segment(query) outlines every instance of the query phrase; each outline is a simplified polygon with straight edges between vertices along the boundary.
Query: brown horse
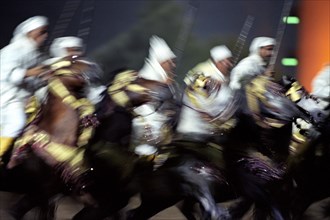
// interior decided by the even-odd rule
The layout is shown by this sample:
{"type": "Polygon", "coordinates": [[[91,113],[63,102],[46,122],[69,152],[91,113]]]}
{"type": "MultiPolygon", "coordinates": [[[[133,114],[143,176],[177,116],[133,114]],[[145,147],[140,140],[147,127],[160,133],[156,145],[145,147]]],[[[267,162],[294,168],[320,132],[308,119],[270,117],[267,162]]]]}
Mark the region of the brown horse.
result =
{"type": "MultiPolygon", "coordinates": [[[[166,162],[168,165],[159,168],[159,171],[153,172],[150,163],[141,162],[137,156],[120,147],[116,147],[115,143],[126,147],[129,133],[130,117],[134,116],[131,111],[135,107],[147,102],[153,102],[157,111],[163,110],[174,117],[170,117],[169,123],[175,124],[175,115],[179,112],[176,108],[178,103],[173,102],[173,95],[168,85],[140,78],[132,71],[117,75],[119,76],[109,88],[98,108],[96,112],[97,116],[101,123],[97,128],[94,136],[86,150],[83,152],[88,163],[93,168],[92,177],[93,185],[89,188],[99,207],[86,207],[76,215],[75,219],[101,219],[117,211],[125,206],[131,196],[143,189],[144,195],[148,195],[148,185],[153,185],[154,193],[158,191],[157,184],[161,181],[165,180],[169,181],[168,189],[171,193],[157,198],[166,201],[166,206],[173,204],[181,198],[190,197],[202,203],[203,204],[208,216],[220,216],[222,211],[218,209],[212,198],[211,194],[208,190],[208,180],[203,175],[199,175],[198,167],[200,167],[199,158],[182,152],[183,156],[174,157],[166,162]],[[167,200],[168,196],[172,198],[173,189],[181,189],[174,199],[167,200]],[[120,131],[118,124],[123,125],[123,119],[129,116],[127,122],[128,127],[123,126],[120,131]],[[109,147],[107,144],[93,144],[101,140],[112,142],[109,147]],[[197,167],[196,171],[190,168],[192,165],[197,167]],[[118,135],[115,138],[113,131],[116,131],[118,135]],[[121,113],[121,118],[117,117],[121,113]]],[[[61,182],[53,176],[45,180],[43,179],[45,187],[42,187],[41,192],[47,199],[64,190],[58,186],[61,182]]],[[[157,202],[156,206],[150,208],[147,215],[158,212],[165,207],[157,202]]],[[[38,145],[31,147],[37,155],[46,156],[39,151],[40,146],[39,141],[38,145]]],[[[76,116],[74,122],[79,123],[79,117],[76,116]]],[[[41,116],[39,124],[45,119],[41,116]]]]}
{"type": "Polygon", "coordinates": [[[86,145],[92,134],[92,123],[90,115],[94,112],[94,108],[84,96],[84,90],[87,83],[87,74],[93,70],[93,64],[75,56],[65,58],[49,66],[52,72],[48,80],[48,92],[47,97],[42,104],[38,115],[25,129],[22,135],[16,142],[14,148],[14,152],[8,166],[10,168],[14,166],[19,161],[22,156],[22,152],[29,146],[34,152],[46,161],[50,165],[57,168],[62,174],[66,181],[71,181],[85,171],[83,167],[83,151],[82,146],[86,145]],[[76,172],[77,168],[81,170],[76,172]]]}
{"type": "MultiPolygon", "coordinates": [[[[83,171],[88,170],[89,166],[85,164],[85,150],[84,146],[92,135],[91,131],[95,121],[89,116],[95,111],[83,97],[83,91],[86,84],[86,79],[93,70],[93,64],[75,57],[64,59],[52,66],[54,72],[48,81],[48,94],[46,100],[41,106],[40,111],[35,120],[30,123],[16,143],[11,161],[9,163],[9,167],[14,167],[19,162],[23,162],[22,167],[28,167],[31,161],[22,159],[34,157],[37,164],[33,172],[38,174],[36,178],[39,187],[28,196],[21,203],[23,207],[18,204],[14,211],[17,218],[22,216],[32,207],[45,201],[58,193],[65,191],[63,183],[70,183],[82,173],[75,173],[75,167],[83,171]],[[31,196],[42,195],[41,199],[32,199],[39,201],[31,202],[31,196]],[[52,175],[54,167],[59,175],[52,175]]],[[[136,73],[130,73],[128,78],[122,78],[123,74],[119,74],[120,79],[126,83],[116,81],[108,88],[109,95],[105,94],[103,101],[97,105],[97,115],[102,124],[96,129],[93,139],[89,141],[91,145],[101,139],[127,147],[130,133],[131,113],[129,113],[133,108],[153,99],[156,104],[156,108],[168,108],[162,104],[171,96],[167,85],[137,77],[136,73]],[[123,103],[121,97],[128,97],[127,102],[123,103]],[[124,120],[119,121],[119,114],[124,120]],[[123,124],[125,119],[128,124],[123,124]]],[[[95,185],[99,184],[105,186],[106,172],[95,172],[94,177],[101,173],[100,179],[94,181],[95,185]]],[[[119,183],[124,180],[117,176],[109,180],[110,184],[119,183]]],[[[98,204],[108,203],[103,195],[98,204]]],[[[98,171],[98,164],[89,163],[98,171]]],[[[99,198],[98,189],[94,197],[99,198]]],[[[107,166],[107,171],[115,168],[107,166]]]]}
{"type": "MultiPolygon", "coordinates": [[[[25,214],[28,210],[36,205],[47,204],[48,199],[59,192],[59,187],[62,187],[59,177],[64,178],[65,183],[73,183],[82,172],[76,172],[75,168],[83,168],[83,173],[85,169],[83,162],[83,154],[84,150],[82,146],[87,143],[92,134],[93,118],[89,116],[94,112],[94,107],[84,98],[84,88],[86,87],[88,74],[92,73],[96,67],[94,64],[76,56],[64,58],[50,65],[47,75],[42,77],[47,80],[47,95],[40,107],[36,116],[26,127],[20,137],[16,140],[10,160],[7,165],[9,169],[4,172],[3,182],[11,182],[10,176],[14,175],[14,182],[19,182],[15,179],[16,173],[23,173],[21,181],[25,180],[24,176],[29,175],[33,180],[26,181],[24,185],[19,187],[20,189],[25,188],[22,192],[29,192],[20,203],[22,207],[18,204],[14,211],[15,217],[19,218],[25,214]],[[54,169],[61,175],[53,175],[54,169]],[[27,185],[32,186],[31,188],[25,186],[27,185]]],[[[14,185],[21,185],[18,183],[14,185]]]]}

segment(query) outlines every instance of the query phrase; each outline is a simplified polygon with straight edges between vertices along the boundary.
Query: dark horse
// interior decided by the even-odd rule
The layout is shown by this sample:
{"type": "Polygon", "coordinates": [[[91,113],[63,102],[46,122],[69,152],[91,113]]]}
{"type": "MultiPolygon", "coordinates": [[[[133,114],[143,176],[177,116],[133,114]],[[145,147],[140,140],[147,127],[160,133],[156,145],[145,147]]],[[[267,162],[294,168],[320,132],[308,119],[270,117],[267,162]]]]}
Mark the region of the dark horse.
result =
{"type": "MultiPolygon", "coordinates": [[[[220,133],[219,131],[218,137],[214,137],[205,141],[204,143],[196,144],[196,139],[194,142],[195,151],[202,151],[209,141],[219,143],[222,147],[222,151],[216,152],[222,155],[222,164],[223,169],[215,168],[211,173],[221,173],[222,177],[214,191],[220,191],[221,187],[223,194],[219,196],[215,195],[216,201],[221,202],[225,194],[234,193],[231,198],[243,197],[240,202],[229,207],[229,216],[233,219],[239,219],[249,210],[252,204],[254,204],[254,217],[257,219],[265,219],[270,216],[275,219],[289,218],[290,212],[289,208],[291,183],[292,183],[291,172],[289,168],[288,159],[290,154],[289,149],[292,134],[291,129],[295,118],[301,118],[307,121],[315,121],[310,115],[285,96],[286,89],[279,84],[274,82],[265,76],[258,76],[245,88],[236,92],[233,102],[237,109],[229,108],[233,116],[237,121],[236,125],[228,132],[220,133]],[[225,179],[231,187],[226,187],[223,183],[225,179]],[[224,192],[226,189],[231,191],[224,192]]],[[[180,142],[172,144],[182,148],[192,146],[192,142],[180,142]]],[[[184,202],[184,207],[193,212],[188,208],[192,200],[184,202]]],[[[212,121],[222,120],[221,114],[226,115],[222,113],[212,121]]],[[[206,158],[210,158],[214,155],[210,153],[206,158]]],[[[194,219],[193,215],[188,219],[194,219]]]]}
{"type": "MultiPolygon", "coordinates": [[[[57,155],[56,151],[51,153],[51,149],[56,150],[56,146],[64,146],[73,154],[79,154],[82,148],[77,147],[86,143],[86,138],[78,135],[87,130],[87,138],[88,136],[88,124],[92,121],[88,117],[93,111],[88,103],[83,100],[84,88],[87,83],[86,79],[88,72],[93,72],[94,64],[77,57],[67,57],[50,66],[51,74],[48,80],[48,91],[46,99],[41,105],[37,116],[26,128],[16,142],[12,154],[8,151],[6,165],[12,168],[3,170],[2,181],[4,188],[15,185],[24,192],[27,192],[23,199],[14,206],[11,212],[15,219],[19,219],[23,217],[25,213],[35,206],[48,204],[49,199],[60,192],[65,192],[65,185],[61,180],[64,176],[65,158],[58,157],[59,161],[54,160],[50,155],[57,155]],[[58,172],[55,176],[54,169],[58,172]]],[[[64,148],[58,148],[61,152],[64,148]]],[[[55,216],[47,216],[51,218],[55,216]]]]}
{"type": "MultiPolygon", "coordinates": [[[[99,193],[99,197],[98,201],[104,201],[103,205],[98,207],[89,207],[75,217],[82,219],[101,219],[110,214],[109,210],[113,210],[121,208],[127,205],[129,198],[137,193],[141,193],[142,204],[140,208],[134,211],[130,211],[127,217],[133,219],[147,219],[162,210],[174,204],[184,198],[190,198],[201,203],[205,211],[205,218],[219,218],[225,215],[225,211],[216,205],[211,195],[209,183],[217,179],[221,178],[221,174],[217,175],[210,174],[203,166],[209,164],[201,157],[194,153],[178,148],[172,148],[171,144],[160,148],[160,154],[169,154],[168,158],[164,164],[155,170],[153,164],[137,156],[126,149],[121,146],[122,142],[113,143],[110,134],[121,133],[127,139],[130,133],[128,127],[119,130],[125,117],[132,118],[132,115],[128,114],[133,106],[143,104],[143,100],[153,102],[157,111],[161,111],[165,110],[171,114],[179,112],[178,103],[173,99],[173,95],[168,85],[140,78],[129,72],[125,72],[118,76],[108,90],[99,106],[97,113],[101,123],[100,127],[97,128],[96,133],[91,143],[96,143],[90,145],[87,156],[90,163],[94,169],[94,181],[102,180],[96,184],[95,194],[99,193]],[[125,103],[116,100],[116,95],[120,95],[125,101],[125,96],[129,97],[125,103]],[[107,143],[97,142],[105,139],[107,143]],[[120,85],[116,85],[119,81],[120,85]],[[99,133],[97,129],[101,129],[99,133]]],[[[174,114],[169,119],[168,123],[175,125],[176,115],[174,114]]],[[[222,184],[227,184],[224,180],[222,184]]]]}
{"type": "MultiPolygon", "coordinates": [[[[101,125],[97,128],[96,133],[87,151],[87,157],[89,162],[94,169],[94,180],[97,187],[93,189],[98,201],[102,201],[98,207],[87,207],[75,217],[79,219],[101,219],[126,206],[130,197],[138,193],[141,195],[142,204],[138,209],[130,211],[127,217],[133,219],[146,219],[166,208],[185,198],[189,198],[200,203],[205,211],[203,219],[220,218],[226,216],[225,210],[217,206],[210,190],[210,183],[218,183],[220,179],[225,188],[229,186],[222,177],[221,173],[212,173],[213,169],[207,169],[212,166],[204,158],[194,152],[169,145],[163,146],[159,150],[160,155],[167,154],[168,158],[163,165],[154,170],[153,163],[137,156],[126,149],[121,146],[124,142],[114,143],[109,135],[117,132],[120,127],[116,122],[122,122],[126,116],[133,117],[126,113],[135,105],[144,104],[140,100],[150,101],[156,105],[155,109],[159,111],[164,110],[172,113],[178,112],[178,107],[168,86],[164,84],[140,78],[129,72],[118,76],[108,90],[103,99],[97,112],[101,125]],[[118,101],[115,95],[119,95],[127,102],[118,101]],[[107,143],[98,141],[106,139],[107,143]],[[125,99],[126,95],[130,99],[125,99]],[[99,134],[97,129],[101,129],[99,134]],[[120,84],[116,85],[119,80],[120,84]]],[[[120,133],[128,138],[129,132],[123,128],[120,133]]],[[[175,115],[169,119],[169,123],[175,124],[175,115]]]]}
{"type": "Polygon", "coordinates": [[[124,186],[129,182],[137,157],[122,147],[127,147],[130,131],[131,115],[126,111],[148,101],[157,99],[159,103],[158,108],[168,109],[168,105],[162,105],[169,93],[168,86],[158,82],[142,79],[133,74],[126,84],[121,81],[119,85],[115,84],[111,89],[112,97],[106,93],[103,100],[99,105],[97,115],[101,123],[86,149],[82,148],[87,138],[81,138],[81,131],[85,131],[93,121],[86,113],[94,113],[83,107],[85,103],[80,99],[86,81],[83,76],[87,76],[91,63],[75,58],[62,61],[61,66],[57,65],[54,77],[50,79],[52,83],[46,102],[42,105],[40,113],[36,119],[23,134],[20,140],[24,148],[14,148],[14,159],[21,163],[10,170],[6,170],[4,178],[6,182],[11,180],[10,174],[22,173],[30,177],[34,174],[33,190],[24,197],[11,211],[12,215],[18,220],[28,211],[35,206],[42,204],[48,204],[49,199],[59,193],[65,193],[69,190],[62,177],[70,177],[70,173],[65,172],[67,165],[65,159],[58,163],[50,158],[47,151],[43,151],[51,141],[73,148],[73,159],[82,152],[85,156],[83,160],[83,164],[87,163],[93,170],[88,179],[93,183],[88,190],[93,196],[94,205],[87,204],[83,210],[76,215],[75,219],[90,219],[90,215],[95,219],[101,219],[126,205],[130,196],[124,196],[124,186]],[[113,97],[123,92],[129,97],[128,103],[116,103],[113,97]],[[127,161],[123,166],[128,169],[124,171],[123,167],[116,164],[120,154],[124,154],[127,161]],[[100,148],[96,147],[98,140],[110,141],[112,148],[105,146],[100,148]],[[38,131],[42,131],[40,139],[34,136],[38,131]],[[115,155],[107,153],[108,148],[111,152],[116,151],[115,155]],[[120,197],[124,197],[123,202],[118,202],[120,197]],[[88,69],[78,69],[82,66],[88,69]],[[117,144],[121,147],[116,148],[117,144]],[[53,173],[54,169],[58,172],[53,173]]]}
{"type": "MultiPolygon", "coordinates": [[[[300,164],[292,163],[299,157],[292,151],[294,144],[294,140],[292,134],[292,126],[296,126],[296,119],[301,119],[311,124],[319,122],[320,118],[313,117],[314,113],[302,108],[287,97],[286,87],[261,75],[252,80],[243,90],[243,101],[241,106],[241,110],[238,115],[239,121],[231,134],[232,136],[225,145],[225,151],[224,155],[229,173],[229,178],[231,182],[235,187],[237,191],[244,199],[237,207],[230,207],[231,216],[235,219],[241,217],[241,214],[248,210],[251,204],[254,203],[254,219],[265,219],[270,216],[274,219],[288,219],[292,214],[290,202],[292,199],[292,192],[294,188],[292,174],[300,164]]],[[[310,109],[317,107],[317,102],[310,102],[310,109]]],[[[314,136],[312,131],[307,141],[313,140],[314,136]]],[[[304,132],[302,128],[300,132],[304,132]]]]}
{"type": "Polygon", "coordinates": [[[324,219],[330,216],[329,210],[330,210],[329,202],[330,190],[329,191],[330,178],[329,171],[330,173],[330,130],[329,103],[309,94],[301,85],[293,79],[286,79],[286,84],[296,88],[296,92],[302,97],[297,101],[297,105],[305,111],[312,117],[313,124],[312,128],[306,131],[309,134],[313,135],[314,137],[308,141],[302,149],[296,163],[299,164],[292,174],[293,178],[295,179],[296,185],[293,195],[292,206],[293,208],[292,213],[293,219],[315,219],[320,218],[324,219]],[[313,204],[306,214],[304,217],[305,210],[312,204],[313,204]],[[316,213],[315,210],[319,210],[316,213]]]}

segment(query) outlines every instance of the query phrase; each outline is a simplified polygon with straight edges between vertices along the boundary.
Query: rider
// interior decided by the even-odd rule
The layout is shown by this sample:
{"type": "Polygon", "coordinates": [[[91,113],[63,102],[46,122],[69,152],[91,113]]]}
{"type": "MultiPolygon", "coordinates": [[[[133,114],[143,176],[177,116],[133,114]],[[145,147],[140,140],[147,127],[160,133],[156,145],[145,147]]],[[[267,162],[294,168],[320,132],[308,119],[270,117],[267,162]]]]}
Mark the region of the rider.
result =
{"type": "Polygon", "coordinates": [[[324,110],[328,110],[327,111],[329,115],[330,107],[330,63],[329,63],[325,65],[321,70],[315,77],[312,82],[312,94],[321,99],[324,103],[324,110]]]}
{"type": "MultiPolygon", "coordinates": [[[[50,48],[50,54],[52,58],[47,60],[45,63],[51,65],[49,64],[55,63],[60,60],[66,57],[73,56],[81,57],[85,55],[85,49],[83,41],[81,38],[73,36],[67,36],[63,37],[55,38],[50,48]]],[[[86,73],[85,75],[89,84],[86,88],[86,95],[90,102],[94,104],[98,103],[101,99],[100,95],[105,89],[106,91],[106,86],[102,85],[101,80],[101,76],[103,73],[100,67],[95,63],[90,61],[84,57],[83,59],[90,64],[93,65],[92,73],[86,73]]]]}
{"type": "MultiPolygon", "coordinates": [[[[154,155],[156,154],[158,145],[168,143],[171,135],[171,128],[168,123],[175,114],[175,111],[167,111],[157,107],[159,104],[157,101],[153,100],[134,109],[134,114],[138,116],[133,119],[133,129],[132,142],[135,147],[134,150],[136,154],[143,156],[154,155]]],[[[175,86],[173,78],[174,76],[174,70],[176,66],[174,60],[176,56],[169,47],[165,41],[157,36],[152,36],[150,39],[149,57],[145,60],[145,64],[138,73],[139,77],[149,80],[154,80],[168,86],[173,96],[175,86]]],[[[157,91],[152,91],[157,96],[157,91]]]]}
{"type": "Polygon", "coordinates": [[[29,83],[34,83],[35,77],[46,71],[45,66],[40,64],[45,58],[39,49],[45,41],[48,35],[47,33],[48,19],[43,16],[35,16],[26,20],[17,26],[14,32],[13,37],[9,45],[1,49],[0,53],[1,61],[0,70],[1,74],[0,85],[1,89],[0,94],[0,111],[1,119],[0,124],[1,128],[0,133],[1,138],[0,145],[0,159],[12,144],[14,139],[19,135],[26,123],[26,117],[24,109],[28,97],[34,92],[29,83]]]}
{"type": "Polygon", "coordinates": [[[231,73],[230,84],[231,89],[239,89],[248,82],[251,78],[261,74],[265,73],[266,70],[269,64],[270,59],[272,55],[275,44],[275,40],[273,38],[265,37],[258,37],[253,39],[249,49],[250,53],[249,56],[241,60],[233,69],[231,73]]]}
{"type": "Polygon", "coordinates": [[[228,110],[229,103],[231,102],[233,95],[232,91],[229,86],[230,71],[232,67],[232,53],[226,46],[221,45],[213,48],[210,51],[211,58],[206,61],[199,64],[191,70],[188,73],[184,80],[186,87],[183,98],[183,104],[179,123],[176,131],[187,138],[201,138],[201,139],[213,137],[215,132],[223,129],[231,123],[231,121],[227,121],[226,118],[222,118],[225,124],[219,126],[211,121],[220,114],[228,110]]]}
{"type": "Polygon", "coordinates": [[[81,190],[90,184],[89,174],[92,169],[85,164],[83,156],[85,151],[85,147],[93,133],[95,124],[89,119],[95,119],[91,116],[94,112],[94,107],[92,103],[85,98],[87,94],[82,94],[77,97],[71,93],[58,76],[64,75],[69,77],[81,76],[84,81],[88,82],[90,74],[98,74],[100,70],[97,64],[80,57],[84,52],[82,39],[76,37],[71,36],[56,38],[52,43],[50,49],[50,53],[53,58],[44,61],[45,65],[49,66],[50,72],[47,86],[48,92],[63,100],[61,101],[76,111],[80,119],[81,124],[76,142],[73,147],[59,143],[51,139],[50,135],[45,131],[38,129],[38,127],[32,124],[15,143],[15,149],[7,168],[15,167],[22,157],[20,155],[23,150],[26,143],[39,145],[43,145],[40,155],[51,165],[60,169],[62,177],[66,183],[74,187],[75,190],[82,195],[89,194],[81,190]],[[73,69],[69,68],[76,62],[80,62],[88,64],[88,68],[81,70],[79,68],[73,69]]]}
{"type": "Polygon", "coordinates": [[[311,141],[320,136],[320,128],[325,129],[327,124],[327,118],[329,114],[329,65],[326,65],[316,76],[313,80],[312,85],[312,94],[310,95],[300,83],[293,78],[287,77],[283,77],[282,82],[286,90],[285,94],[291,101],[295,102],[298,107],[304,111],[310,120],[298,118],[292,123],[292,138],[289,149],[291,151],[288,159],[289,167],[293,167],[300,162],[304,155],[308,151],[311,141]]]}
{"type": "Polygon", "coordinates": [[[227,137],[226,133],[235,126],[236,122],[233,116],[237,105],[233,104],[234,96],[234,92],[229,86],[229,81],[230,71],[232,67],[232,52],[224,45],[214,47],[210,51],[211,58],[206,61],[199,64],[189,71],[184,80],[186,87],[183,96],[181,113],[177,128],[177,136],[175,139],[175,146],[195,153],[210,162],[221,170],[224,166],[222,158],[223,154],[218,150],[221,150],[221,144],[225,141],[227,137]]]}

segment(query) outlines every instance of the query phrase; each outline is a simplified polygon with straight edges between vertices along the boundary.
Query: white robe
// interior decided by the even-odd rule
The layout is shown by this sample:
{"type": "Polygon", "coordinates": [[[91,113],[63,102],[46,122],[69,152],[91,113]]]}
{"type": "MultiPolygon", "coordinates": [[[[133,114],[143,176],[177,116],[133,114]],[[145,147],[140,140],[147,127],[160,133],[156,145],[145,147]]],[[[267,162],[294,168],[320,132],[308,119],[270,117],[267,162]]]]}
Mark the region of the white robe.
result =
{"type": "Polygon", "coordinates": [[[328,64],[316,75],[312,82],[312,94],[320,98],[329,102],[330,102],[330,64],[328,64]]]}
{"type": "Polygon", "coordinates": [[[12,43],[1,49],[0,54],[0,113],[1,117],[0,126],[0,135],[7,137],[16,137],[24,126],[26,120],[24,111],[25,103],[28,97],[31,96],[31,92],[26,90],[22,86],[27,69],[37,65],[43,60],[41,54],[37,49],[37,45],[31,40],[27,38],[21,38],[21,39],[12,43]]]}
{"type": "Polygon", "coordinates": [[[229,86],[233,89],[240,89],[242,86],[241,80],[246,77],[250,77],[259,75],[265,72],[266,70],[265,63],[262,59],[258,54],[253,54],[249,56],[240,61],[233,69],[231,72],[230,78],[230,82],[229,86]]]}
{"type": "MultiPolygon", "coordinates": [[[[183,99],[184,104],[182,107],[180,118],[177,128],[177,131],[182,134],[188,134],[195,133],[208,135],[214,131],[213,126],[207,121],[202,118],[200,111],[214,117],[224,111],[233,98],[233,92],[228,85],[228,80],[217,68],[212,62],[213,61],[209,60],[196,66],[192,71],[196,73],[204,74],[204,76],[209,77],[218,81],[221,82],[221,87],[219,91],[212,93],[208,98],[196,92],[194,95],[198,104],[192,103],[185,92],[183,99]]],[[[188,75],[185,81],[189,78],[189,73],[188,75]]]]}
{"type": "MultiPolygon", "coordinates": [[[[162,133],[162,129],[165,124],[168,120],[167,116],[160,112],[156,112],[153,103],[146,103],[134,109],[134,111],[138,116],[134,118],[132,124],[133,130],[132,141],[136,144],[146,144],[155,145],[163,141],[164,138],[162,133]],[[145,135],[149,136],[146,139],[145,135]]],[[[164,83],[166,82],[166,73],[160,65],[155,59],[147,59],[144,66],[138,73],[139,77],[164,83]]],[[[150,150],[154,152],[154,149],[150,150]]],[[[138,149],[135,150],[138,151],[138,149]]]]}

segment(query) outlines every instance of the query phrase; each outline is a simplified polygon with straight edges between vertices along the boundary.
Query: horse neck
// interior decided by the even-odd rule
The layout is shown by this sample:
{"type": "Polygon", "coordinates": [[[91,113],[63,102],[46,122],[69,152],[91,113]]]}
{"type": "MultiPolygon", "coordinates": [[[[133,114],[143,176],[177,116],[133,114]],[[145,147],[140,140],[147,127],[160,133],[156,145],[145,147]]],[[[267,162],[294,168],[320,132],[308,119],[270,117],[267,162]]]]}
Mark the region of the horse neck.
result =
{"type": "Polygon", "coordinates": [[[36,124],[38,128],[47,132],[52,138],[55,142],[65,144],[70,146],[75,144],[76,142],[79,125],[79,115],[76,110],[66,104],[59,98],[49,93],[46,103],[43,104],[41,109],[42,113],[41,120],[36,124]]]}
{"type": "Polygon", "coordinates": [[[39,128],[39,129],[43,130],[49,134],[55,142],[64,144],[69,145],[73,145],[76,143],[79,126],[79,111],[76,107],[81,97],[81,91],[84,87],[85,83],[84,79],[77,74],[61,75],[56,76],[50,79],[48,87],[49,87],[47,100],[42,106],[41,110],[42,114],[42,117],[40,117],[40,121],[36,124],[39,128]]]}

